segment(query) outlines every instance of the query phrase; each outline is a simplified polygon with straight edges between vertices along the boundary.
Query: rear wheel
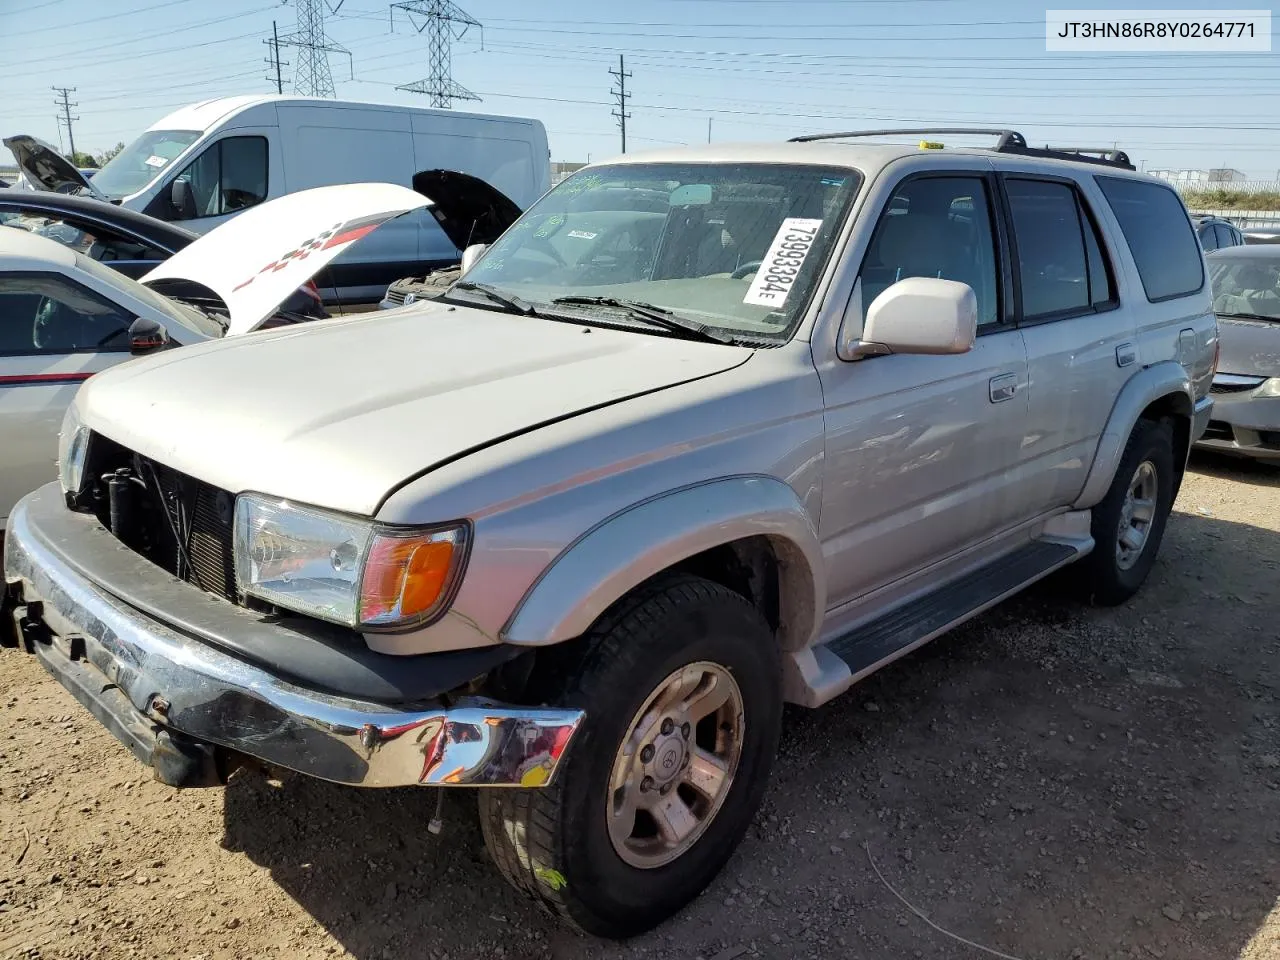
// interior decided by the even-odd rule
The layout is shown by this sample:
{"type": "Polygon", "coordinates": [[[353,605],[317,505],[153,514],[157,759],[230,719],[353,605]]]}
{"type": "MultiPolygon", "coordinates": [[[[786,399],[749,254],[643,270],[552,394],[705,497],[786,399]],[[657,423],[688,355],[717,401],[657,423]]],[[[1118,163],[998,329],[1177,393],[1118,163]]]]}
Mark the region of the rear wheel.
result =
{"type": "Polygon", "coordinates": [[[680,909],[712,880],[740,842],[761,800],[776,747],[782,709],[778,654],[772,633],[754,608],[738,594],[704,579],[682,576],[662,579],[622,601],[595,627],[543,691],[549,701],[583,708],[587,716],[550,788],[479,791],[482,829],[491,855],[508,880],[587,933],[623,938],[647,930],[680,909]]]}
{"type": "Polygon", "coordinates": [[[1092,535],[1095,542],[1095,549],[1079,566],[1077,572],[1081,586],[1094,602],[1104,605],[1116,605],[1131,598],[1142,585],[1155,561],[1173,503],[1175,483],[1172,425],[1166,420],[1140,420],[1132,432],[1108,493],[1092,512],[1092,535]]]}

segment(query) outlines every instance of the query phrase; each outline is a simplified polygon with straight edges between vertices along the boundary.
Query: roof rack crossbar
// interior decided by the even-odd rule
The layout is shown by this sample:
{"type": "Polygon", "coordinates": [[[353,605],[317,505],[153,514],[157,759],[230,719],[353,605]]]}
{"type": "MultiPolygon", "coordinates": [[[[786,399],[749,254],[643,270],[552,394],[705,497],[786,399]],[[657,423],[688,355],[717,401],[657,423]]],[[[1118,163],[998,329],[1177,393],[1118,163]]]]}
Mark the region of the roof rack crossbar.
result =
{"type": "Polygon", "coordinates": [[[790,142],[810,142],[828,140],[891,136],[962,135],[994,136],[998,138],[992,150],[999,153],[1057,159],[1097,164],[1131,170],[1136,169],[1125,152],[1115,148],[1095,148],[1063,146],[1030,147],[1022,134],[1011,129],[944,127],[921,127],[917,128],[897,128],[802,135],[790,138],[790,142]]]}

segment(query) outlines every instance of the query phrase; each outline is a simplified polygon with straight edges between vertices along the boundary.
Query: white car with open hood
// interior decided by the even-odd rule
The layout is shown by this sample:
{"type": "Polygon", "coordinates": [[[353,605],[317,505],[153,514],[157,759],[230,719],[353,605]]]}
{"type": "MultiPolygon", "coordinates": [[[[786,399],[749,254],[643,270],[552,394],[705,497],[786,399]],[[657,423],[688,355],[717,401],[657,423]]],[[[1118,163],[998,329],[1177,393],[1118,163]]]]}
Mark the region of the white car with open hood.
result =
{"type": "MultiPolygon", "coordinates": [[[[299,192],[255,208],[192,243],[136,281],[54,240],[10,227],[0,227],[0,462],[0,532],[17,498],[55,477],[58,426],[77,389],[87,378],[142,353],[245,333],[279,320],[278,307],[335,256],[386,220],[430,203],[422,194],[392,184],[356,184],[299,192]]],[[[223,385],[223,392],[236,388],[237,378],[231,375],[223,385]]]]}

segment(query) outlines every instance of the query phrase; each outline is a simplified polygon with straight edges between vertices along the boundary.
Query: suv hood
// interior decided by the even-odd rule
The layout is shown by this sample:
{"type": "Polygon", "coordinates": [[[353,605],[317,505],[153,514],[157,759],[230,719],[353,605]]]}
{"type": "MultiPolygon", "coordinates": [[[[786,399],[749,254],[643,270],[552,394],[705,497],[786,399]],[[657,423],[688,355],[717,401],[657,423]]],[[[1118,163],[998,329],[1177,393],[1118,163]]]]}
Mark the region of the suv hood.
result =
{"type": "Polygon", "coordinates": [[[430,170],[417,173],[412,179],[412,189],[434,200],[430,212],[453,244],[461,250],[472,244],[492,244],[521,214],[520,208],[504,194],[480,178],[451,170],[430,170]]]}
{"type": "Polygon", "coordinates": [[[174,254],[143,277],[140,282],[164,294],[163,281],[182,281],[198,284],[213,291],[229,309],[228,336],[250,332],[272,317],[283,302],[342,252],[386,221],[433,202],[429,198],[405,187],[387,183],[358,183],[316,188],[286,195],[246,210],[174,254]]]}
{"type": "Polygon", "coordinates": [[[253,491],[358,514],[373,515],[391,490],[438,465],[540,426],[596,408],[734,368],[750,358],[752,349],[697,342],[656,334],[583,327],[577,323],[540,319],[434,302],[415,309],[331,319],[243,338],[224,339],[157,354],[94,375],[77,394],[81,417],[89,427],[146,456],[233,493],[253,491]]]}
{"type": "Polygon", "coordinates": [[[69,192],[74,188],[81,188],[86,193],[99,199],[109,199],[94,187],[79,171],[76,167],[49,144],[33,136],[27,135],[16,135],[4,139],[3,143],[12,153],[17,164],[33,188],[53,192],[69,192]]]}

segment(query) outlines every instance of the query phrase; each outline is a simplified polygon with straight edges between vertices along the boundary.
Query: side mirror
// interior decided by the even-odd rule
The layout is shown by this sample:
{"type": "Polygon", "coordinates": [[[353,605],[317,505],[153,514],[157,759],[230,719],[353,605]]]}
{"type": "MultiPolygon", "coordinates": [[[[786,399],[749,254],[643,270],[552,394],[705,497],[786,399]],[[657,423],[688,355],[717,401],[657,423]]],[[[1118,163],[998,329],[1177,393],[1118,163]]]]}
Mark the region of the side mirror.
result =
{"type": "Polygon", "coordinates": [[[170,204],[177,219],[186,220],[195,219],[196,214],[194,198],[191,192],[189,182],[181,177],[173,181],[170,186],[170,204]]]}
{"type": "Polygon", "coordinates": [[[164,348],[170,343],[170,338],[166,328],[158,322],[152,319],[137,316],[128,329],[128,336],[130,353],[134,355],[140,355],[164,348]]]}
{"type": "Polygon", "coordinates": [[[487,249],[488,244],[474,244],[467,247],[462,254],[461,263],[461,274],[465,275],[476,262],[477,262],[487,249]]]}
{"type": "MultiPolygon", "coordinates": [[[[960,282],[935,278],[913,277],[896,282],[880,293],[867,308],[860,338],[851,342],[841,333],[839,355],[848,360],[871,355],[894,354],[947,355],[965,353],[972,349],[976,338],[977,310],[976,295],[970,286],[960,282]]],[[[854,301],[860,301],[860,288],[854,301]]]]}

